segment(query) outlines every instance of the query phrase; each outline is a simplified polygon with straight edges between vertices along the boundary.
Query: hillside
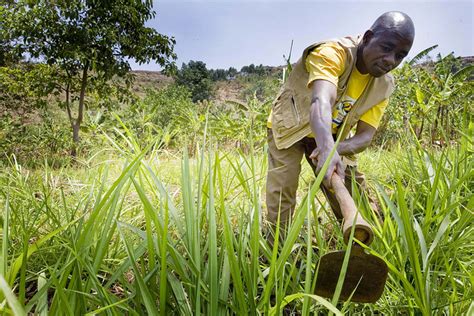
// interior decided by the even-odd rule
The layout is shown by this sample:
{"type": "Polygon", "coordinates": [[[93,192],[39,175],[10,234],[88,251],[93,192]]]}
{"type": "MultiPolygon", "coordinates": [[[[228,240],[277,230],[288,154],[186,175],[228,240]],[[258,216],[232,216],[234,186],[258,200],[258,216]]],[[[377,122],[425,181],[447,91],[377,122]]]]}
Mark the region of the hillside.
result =
{"type": "MultiPolygon", "coordinates": [[[[239,71],[235,77],[224,80],[220,80],[214,81],[214,100],[221,103],[227,100],[240,101],[244,101],[246,96],[260,90],[262,94],[266,97],[280,86],[276,81],[281,77],[281,73],[284,66],[272,67],[274,66],[264,66],[266,70],[266,75],[261,75],[247,74],[239,71]],[[267,86],[271,86],[270,91],[263,91],[267,86]]],[[[160,89],[174,82],[174,79],[165,75],[158,71],[131,71],[136,78],[131,90],[139,96],[144,96],[146,89],[160,89]]]]}
{"type": "Polygon", "coordinates": [[[149,88],[154,89],[159,89],[173,82],[174,82],[173,78],[167,76],[158,71],[145,71],[137,70],[131,72],[135,77],[135,81],[132,90],[135,93],[140,96],[142,96],[145,94],[145,90],[149,88]]]}

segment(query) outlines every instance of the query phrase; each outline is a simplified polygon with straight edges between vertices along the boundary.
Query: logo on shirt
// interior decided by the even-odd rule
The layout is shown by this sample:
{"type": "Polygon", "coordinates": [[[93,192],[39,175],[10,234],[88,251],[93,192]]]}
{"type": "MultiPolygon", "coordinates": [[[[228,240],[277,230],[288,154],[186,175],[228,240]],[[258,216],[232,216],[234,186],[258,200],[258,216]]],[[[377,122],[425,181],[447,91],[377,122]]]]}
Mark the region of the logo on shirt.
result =
{"type": "Polygon", "coordinates": [[[356,100],[348,96],[344,96],[342,100],[337,103],[334,111],[333,112],[332,126],[333,130],[337,130],[339,127],[343,122],[345,118],[352,108],[356,100]]]}

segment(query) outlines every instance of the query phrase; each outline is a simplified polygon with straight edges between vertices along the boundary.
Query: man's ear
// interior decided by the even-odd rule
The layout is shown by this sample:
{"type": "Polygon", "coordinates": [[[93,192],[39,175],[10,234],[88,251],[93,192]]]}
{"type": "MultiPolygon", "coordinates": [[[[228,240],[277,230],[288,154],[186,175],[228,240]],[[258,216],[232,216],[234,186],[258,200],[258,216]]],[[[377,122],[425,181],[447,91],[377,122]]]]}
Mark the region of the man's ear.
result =
{"type": "Polygon", "coordinates": [[[362,43],[364,46],[368,44],[373,37],[374,36],[374,32],[371,30],[367,30],[364,34],[363,36],[362,43]]]}

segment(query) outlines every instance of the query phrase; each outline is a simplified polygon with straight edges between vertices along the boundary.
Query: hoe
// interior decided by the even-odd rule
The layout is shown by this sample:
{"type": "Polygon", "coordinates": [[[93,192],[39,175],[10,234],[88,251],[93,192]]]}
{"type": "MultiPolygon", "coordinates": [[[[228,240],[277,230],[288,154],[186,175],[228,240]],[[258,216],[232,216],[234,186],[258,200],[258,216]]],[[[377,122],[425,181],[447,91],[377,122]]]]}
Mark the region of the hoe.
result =
{"type": "MultiPolygon", "coordinates": [[[[354,243],[352,247],[345,277],[340,295],[340,300],[350,300],[354,302],[373,303],[379,299],[383,292],[388,272],[388,267],[384,260],[376,256],[368,254],[358,244],[354,243]]],[[[370,245],[373,240],[373,232],[368,223],[358,214],[356,206],[351,196],[347,190],[341,178],[334,174],[331,179],[331,183],[342,212],[343,218],[343,232],[344,242],[348,244],[353,224],[355,226],[354,233],[354,237],[366,245],[370,245]]],[[[346,251],[335,251],[322,256],[320,260],[315,293],[318,295],[326,297],[333,297],[339,277],[346,251]]]]}

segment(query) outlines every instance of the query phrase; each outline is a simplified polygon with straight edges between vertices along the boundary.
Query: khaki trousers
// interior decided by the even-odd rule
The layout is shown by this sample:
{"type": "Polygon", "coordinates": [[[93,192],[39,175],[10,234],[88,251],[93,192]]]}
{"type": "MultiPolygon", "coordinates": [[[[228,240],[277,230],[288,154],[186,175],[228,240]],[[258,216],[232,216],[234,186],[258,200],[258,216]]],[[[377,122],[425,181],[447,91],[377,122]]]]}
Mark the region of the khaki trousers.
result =
{"type": "MultiPolygon", "coordinates": [[[[301,162],[303,154],[315,173],[315,166],[309,157],[316,146],[315,139],[306,137],[296,143],[287,149],[279,150],[276,146],[273,137],[272,130],[268,128],[268,168],[266,190],[267,220],[273,225],[277,223],[278,213],[280,213],[280,227],[284,229],[292,216],[296,205],[296,194],[301,167],[301,162]]],[[[361,191],[365,190],[365,179],[363,174],[358,172],[355,167],[347,166],[345,174],[345,186],[352,195],[352,178],[354,177],[361,191]]],[[[335,195],[321,184],[321,188],[338,220],[342,220],[342,214],[335,195]]]]}

